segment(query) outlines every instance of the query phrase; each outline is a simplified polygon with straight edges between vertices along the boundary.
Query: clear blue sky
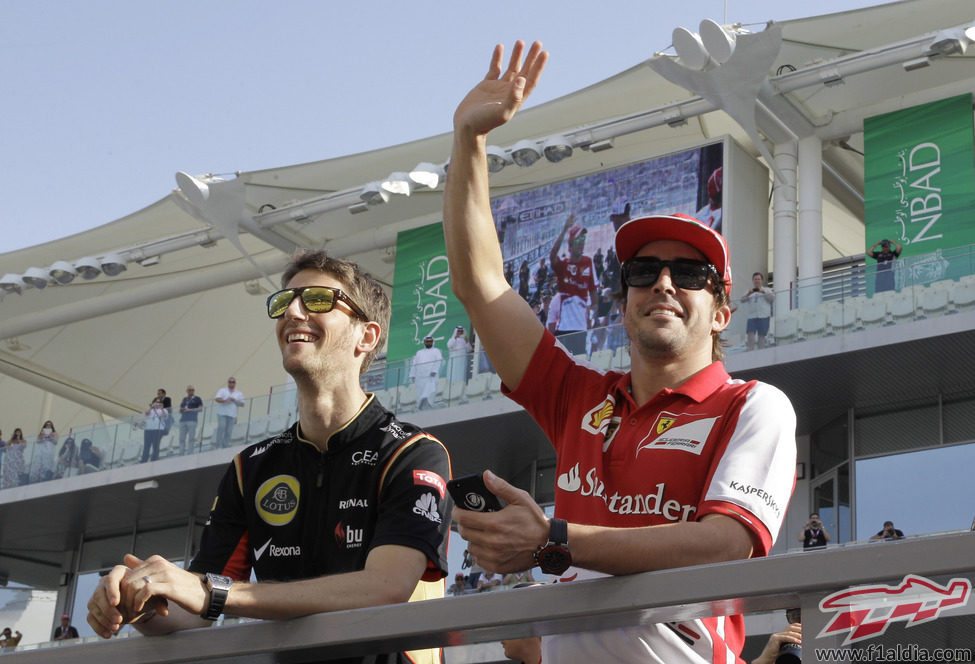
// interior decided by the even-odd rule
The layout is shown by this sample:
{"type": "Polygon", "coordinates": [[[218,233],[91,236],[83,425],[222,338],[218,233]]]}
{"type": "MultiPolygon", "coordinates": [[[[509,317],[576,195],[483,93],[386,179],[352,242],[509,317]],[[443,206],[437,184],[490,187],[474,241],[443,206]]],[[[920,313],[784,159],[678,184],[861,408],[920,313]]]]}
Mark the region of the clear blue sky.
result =
{"type": "Polygon", "coordinates": [[[757,23],[878,4],[864,0],[824,0],[804,7],[773,0],[703,0],[669,3],[626,0],[599,5],[579,0],[542,0],[490,3],[493,14],[480,14],[481,3],[428,1],[355,3],[240,0],[230,3],[192,1],[42,0],[0,0],[0,177],[3,205],[0,209],[0,253],[80,232],[130,214],[160,199],[173,188],[175,171],[230,173],[312,161],[379,148],[449,131],[453,106],[484,72],[492,45],[540,38],[553,56],[532,104],[562,96],[636,65],[670,44],[672,28],[682,25],[695,31],[702,18],[757,23]]]}

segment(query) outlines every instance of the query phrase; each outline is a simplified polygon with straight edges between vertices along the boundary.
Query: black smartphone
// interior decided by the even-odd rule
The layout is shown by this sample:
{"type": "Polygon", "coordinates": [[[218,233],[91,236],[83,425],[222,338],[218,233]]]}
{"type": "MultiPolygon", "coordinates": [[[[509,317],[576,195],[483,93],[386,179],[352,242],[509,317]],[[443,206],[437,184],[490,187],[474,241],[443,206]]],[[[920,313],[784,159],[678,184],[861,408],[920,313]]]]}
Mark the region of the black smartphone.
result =
{"type": "Polygon", "coordinates": [[[481,473],[476,473],[447,481],[447,488],[457,507],[471,511],[484,512],[498,511],[502,509],[501,501],[488,490],[483,481],[481,473]]]}

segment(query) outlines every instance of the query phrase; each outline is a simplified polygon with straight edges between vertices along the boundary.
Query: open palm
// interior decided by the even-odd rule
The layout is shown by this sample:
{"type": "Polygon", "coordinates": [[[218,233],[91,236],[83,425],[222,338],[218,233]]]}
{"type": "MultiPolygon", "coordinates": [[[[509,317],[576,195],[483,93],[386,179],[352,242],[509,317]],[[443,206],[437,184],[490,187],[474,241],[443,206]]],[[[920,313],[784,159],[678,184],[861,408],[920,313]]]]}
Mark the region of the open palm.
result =
{"type": "Polygon", "coordinates": [[[522,63],[525,43],[519,40],[514,45],[507,70],[502,73],[503,45],[497,45],[493,52],[489,69],[484,79],[468,93],[455,112],[454,117],[455,130],[466,130],[482,135],[510,120],[537,84],[548,58],[548,53],[542,50],[541,42],[536,41],[531,45],[522,63]]]}

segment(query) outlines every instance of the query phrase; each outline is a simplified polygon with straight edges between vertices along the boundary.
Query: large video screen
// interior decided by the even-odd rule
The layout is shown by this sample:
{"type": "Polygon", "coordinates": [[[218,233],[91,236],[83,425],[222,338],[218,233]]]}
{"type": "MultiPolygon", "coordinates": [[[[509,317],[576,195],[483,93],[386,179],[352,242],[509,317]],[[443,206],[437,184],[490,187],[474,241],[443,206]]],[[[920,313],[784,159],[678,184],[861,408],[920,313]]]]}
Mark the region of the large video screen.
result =
{"type": "Polygon", "coordinates": [[[554,279],[550,256],[554,244],[562,236],[557,252],[562,259],[570,257],[571,243],[583,242],[582,252],[589,260],[573,261],[583,272],[591,269],[597,295],[588,302],[589,314],[601,319],[596,324],[604,325],[615,321],[608,301],[609,293],[617,289],[619,281],[619,266],[613,247],[615,231],[625,221],[650,214],[686,213],[721,231],[724,145],[716,143],[492,199],[491,205],[505,263],[506,275],[513,288],[532,304],[552,331],[571,332],[573,323],[579,330],[579,317],[560,307],[560,300],[569,293],[562,282],[575,278],[580,296],[589,274],[563,275],[562,279],[554,279]]]}

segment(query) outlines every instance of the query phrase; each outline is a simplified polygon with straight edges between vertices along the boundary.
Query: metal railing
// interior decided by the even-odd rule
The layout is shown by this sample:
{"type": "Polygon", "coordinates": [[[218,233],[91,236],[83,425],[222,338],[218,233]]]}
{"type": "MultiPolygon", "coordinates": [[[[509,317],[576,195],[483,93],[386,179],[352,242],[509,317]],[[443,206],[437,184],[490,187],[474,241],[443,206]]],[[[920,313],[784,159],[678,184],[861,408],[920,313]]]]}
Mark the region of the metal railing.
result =
{"type": "Polygon", "coordinates": [[[7,655],[9,664],[47,663],[100,664],[105,661],[152,664],[194,661],[249,663],[305,662],[437,646],[456,646],[543,635],[616,628],[737,613],[752,614],[795,607],[802,608],[804,661],[841,661],[837,653],[827,654],[825,648],[847,650],[875,645],[926,648],[964,645],[973,656],[971,582],[975,572],[975,533],[965,532],[854,545],[820,551],[684,568],[553,585],[308,616],[288,621],[258,621],[193,630],[162,637],[80,641],[24,647],[7,655]],[[837,614],[819,603],[829,595],[854,588],[878,610],[871,618],[882,618],[889,627],[858,643],[843,646],[848,629],[824,636],[824,629],[837,614]],[[945,628],[939,631],[905,629],[909,618],[923,619],[920,610],[936,608],[924,622],[936,621],[945,628]],[[952,580],[965,591],[959,600],[941,603],[952,580]],[[910,586],[923,588],[923,592],[898,592],[910,586]],[[908,585],[907,574],[922,581],[908,585]]]}

